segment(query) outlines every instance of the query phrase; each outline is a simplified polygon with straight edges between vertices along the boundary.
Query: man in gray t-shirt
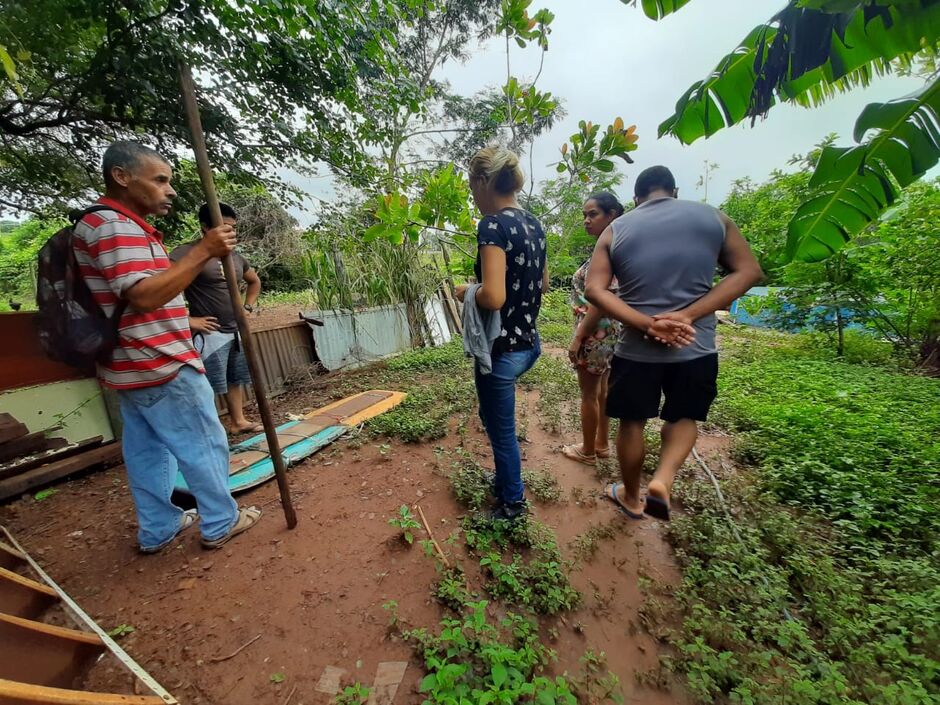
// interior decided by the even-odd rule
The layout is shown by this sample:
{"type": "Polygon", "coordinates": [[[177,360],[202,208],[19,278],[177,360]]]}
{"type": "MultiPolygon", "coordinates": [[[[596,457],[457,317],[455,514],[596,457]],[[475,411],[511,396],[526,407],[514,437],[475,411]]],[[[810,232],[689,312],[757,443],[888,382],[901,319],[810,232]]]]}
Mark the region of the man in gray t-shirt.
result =
{"type": "Polygon", "coordinates": [[[625,324],[612,363],[606,412],[609,417],[620,419],[617,451],[623,482],[607,486],[607,496],[628,516],[639,519],[645,514],[668,520],[669,500],[674,475],[690,453],[697,438],[697,421],[704,421],[717,392],[718,357],[715,336],[715,311],[724,308],[764,277],[760,267],[735,223],[722,212],[703,203],[678,200],[675,179],[669,170],[659,165],[642,171],[635,182],[635,209],[616,219],[599,238],[591,261],[586,287],[586,298],[601,311],[625,324]],[[648,419],[659,416],[664,420],[659,464],[643,501],[640,496],[640,479],[645,453],[643,432],[648,419]],[[712,287],[719,263],[729,273],[712,287]],[[615,275],[620,286],[617,294],[608,290],[615,275]]]}

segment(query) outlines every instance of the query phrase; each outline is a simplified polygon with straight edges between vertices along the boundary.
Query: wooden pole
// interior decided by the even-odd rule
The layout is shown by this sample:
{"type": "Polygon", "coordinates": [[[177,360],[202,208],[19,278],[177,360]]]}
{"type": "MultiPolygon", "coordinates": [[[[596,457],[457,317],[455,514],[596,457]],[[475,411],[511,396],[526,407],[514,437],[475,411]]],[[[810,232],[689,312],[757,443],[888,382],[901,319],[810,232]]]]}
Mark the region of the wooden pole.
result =
{"type": "MultiPolygon", "coordinates": [[[[286,475],[286,467],[279,444],[275,425],[262,381],[261,371],[246,315],[242,303],[232,256],[228,254],[221,260],[240,337],[240,343],[243,347],[251,374],[253,389],[267,440],[268,448],[274,467],[281,500],[288,528],[293,529],[297,523],[296,514],[293,507],[286,475]]],[[[187,115],[198,171],[214,228],[223,224],[219,203],[207,154],[202,126],[191,73],[187,64],[181,60],[179,64],[180,81],[185,110],[187,115]]]]}

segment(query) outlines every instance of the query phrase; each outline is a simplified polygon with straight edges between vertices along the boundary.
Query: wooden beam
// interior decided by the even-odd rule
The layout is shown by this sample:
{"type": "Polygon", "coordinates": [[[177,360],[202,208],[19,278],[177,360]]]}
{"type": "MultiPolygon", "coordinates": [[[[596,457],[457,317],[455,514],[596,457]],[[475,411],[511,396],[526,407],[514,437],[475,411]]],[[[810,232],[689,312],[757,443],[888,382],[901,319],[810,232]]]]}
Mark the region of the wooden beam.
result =
{"type": "Polygon", "coordinates": [[[15,460],[0,464],[0,480],[16,475],[49,462],[58,460],[75,455],[92,447],[100,445],[104,439],[100,435],[58,448],[53,448],[30,456],[18,458],[15,460]]]}
{"type": "Polygon", "coordinates": [[[64,439],[48,439],[43,431],[37,431],[0,444],[0,464],[19,457],[29,455],[42,451],[55,446],[58,440],[58,448],[68,444],[64,439]]]}
{"type": "Polygon", "coordinates": [[[121,461],[122,456],[120,443],[114,442],[68,458],[53,462],[0,481],[0,501],[32,490],[93,466],[103,464],[114,464],[121,461]]]}
{"type": "Polygon", "coordinates": [[[11,440],[24,436],[28,433],[27,427],[16,419],[9,413],[0,413],[0,443],[4,443],[11,440]]]}
{"type": "Polygon", "coordinates": [[[0,702],[4,705],[164,705],[164,701],[159,696],[149,696],[127,695],[71,690],[41,686],[8,680],[0,679],[0,702]]]}
{"type": "Polygon", "coordinates": [[[26,557],[19,551],[0,539],[0,568],[11,570],[27,563],[26,557]]]}
{"type": "Polygon", "coordinates": [[[37,617],[59,600],[58,594],[50,587],[4,568],[0,568],[0,612],[10,615],[28,618],[37,617]]]}
{"type": "Polygon", "coordinates": [[[107,647],[97,635],[0,613],[0,678],[32,684],[66,688],[71,688],[107,647]]]}

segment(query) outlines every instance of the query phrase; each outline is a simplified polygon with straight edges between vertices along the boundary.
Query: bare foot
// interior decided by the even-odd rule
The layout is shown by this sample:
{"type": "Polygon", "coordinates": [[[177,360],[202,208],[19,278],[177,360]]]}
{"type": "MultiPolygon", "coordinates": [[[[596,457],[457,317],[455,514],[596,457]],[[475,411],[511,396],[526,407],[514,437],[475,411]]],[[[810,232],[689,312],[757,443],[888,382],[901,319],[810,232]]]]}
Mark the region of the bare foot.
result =
{"type": "Polygon", "coordinates": [[[250,422],[247,419],[242,422],[232,425],[229,429],[229,433],[233,435],[237,435],[250,432],[258,433],[264,430],[263,424],[250,422]]]}
{"type": "Polygon", "coordinates": [[[664,483],[658,480],[653,479],[648,484],[647,490],[648,494],[658,498],[665,502],[668,506],[670,502],[670,496],[669,491],[664,483]]]}
{"type": "Polygon", "coordinates": [[[670,520],[670,502],[668,489],[663,482],[654,479],[648,483],[646,500],[644,510],[647,515],[666,521],[670,520]]]}

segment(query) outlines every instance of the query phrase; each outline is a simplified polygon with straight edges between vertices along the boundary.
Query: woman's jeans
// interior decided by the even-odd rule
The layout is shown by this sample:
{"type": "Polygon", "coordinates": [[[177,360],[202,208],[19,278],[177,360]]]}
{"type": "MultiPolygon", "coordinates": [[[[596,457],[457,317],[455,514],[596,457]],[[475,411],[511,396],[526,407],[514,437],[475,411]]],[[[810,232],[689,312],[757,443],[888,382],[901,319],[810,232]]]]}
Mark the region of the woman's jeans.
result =
{"type": "Polygon", "coordinates": [[[534,365],[541,353],[540,342],[536,340],[534,349],[503,353],[493,357],[491,374],[484,375],[479,372],[479,367],[475,364],[475,381],[480,407],[480,416],[493,450],[495,465],[495,497],[506,505],[524,500],[524,488],[521,476],[521,459],[515,424],[515,396],[516,380],[534,365]]]}
{"type": "Polygon", "coordinates": [[[139,523],[138,539],[141,548],[154,548],[171,539],[181,528],[182,510],[170,501],[178,471],[181,472],[196,501],[201,520],[200,528],[204,539],[213,540],[227,534],[238,518],[237,506],[228,488],[229,458],[228,439],[216,413],[213,394],[205,375],[186,364],[172,380],[159,385],[118,392],[123,423],[123,454],[139,523]]]}

